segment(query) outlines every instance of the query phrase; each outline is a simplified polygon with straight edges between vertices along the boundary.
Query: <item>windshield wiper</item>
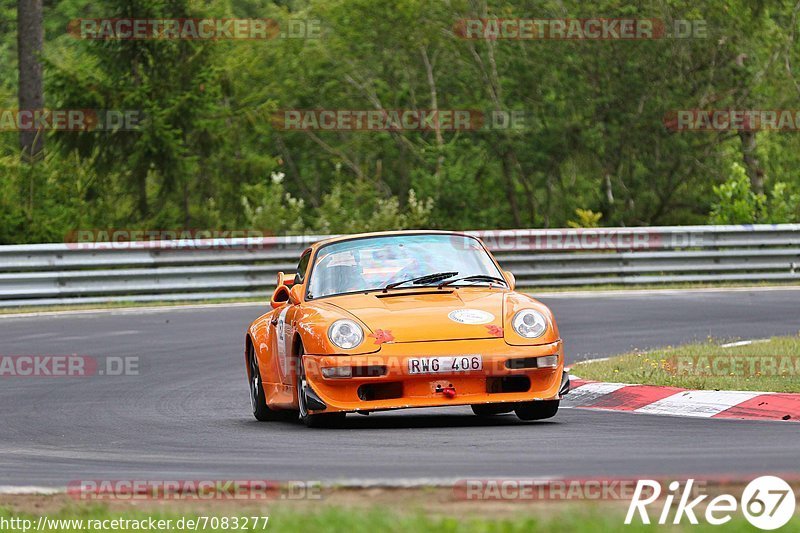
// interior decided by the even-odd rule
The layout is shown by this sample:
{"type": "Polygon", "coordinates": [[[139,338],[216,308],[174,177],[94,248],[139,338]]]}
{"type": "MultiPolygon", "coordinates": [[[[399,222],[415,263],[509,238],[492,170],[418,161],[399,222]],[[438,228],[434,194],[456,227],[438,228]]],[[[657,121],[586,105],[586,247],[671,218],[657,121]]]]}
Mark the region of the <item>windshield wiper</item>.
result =
{"type": "Polygon", "coordinates": [[[457,270],[452,272],[444,272],[429,274],[422,276],[388,284],[383,288],[383,292],[386,292],[401,285],[408,283],[412,283],[416,285],[422,285],[441,281],[458,275],[457,270]]]}
{"type": "Polygon", "coordinates": [[[442,288],[453,283],[461,281],[475,281],[498,282],[508,286],[507,282],[504,279],[492,276],[486,275],[473,275],[459,278],[451,279],[444,281],[438,285],[438,288],[442,288]]]}

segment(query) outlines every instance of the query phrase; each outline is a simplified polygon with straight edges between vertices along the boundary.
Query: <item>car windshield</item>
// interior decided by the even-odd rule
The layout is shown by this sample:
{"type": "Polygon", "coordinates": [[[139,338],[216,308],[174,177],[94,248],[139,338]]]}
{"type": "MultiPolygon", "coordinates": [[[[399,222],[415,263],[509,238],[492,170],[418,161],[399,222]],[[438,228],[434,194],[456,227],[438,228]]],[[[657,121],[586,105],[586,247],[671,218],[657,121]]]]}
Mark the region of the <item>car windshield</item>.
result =
{"type": "MultiPolygon", "coordinates": [[[[494,278],[502,278],[502,274],[477,239],[461,235],[439,234],[418,234],[360,238],[332,243],[319,249],[313,270],[310,275],[308,297],[315,298],[346,293],[381,290],[390,284],[410,280],[400,288],[417,286],[411,280],[433,274],[444,274],[430,281],[422,280],[426,285],[435,284],[449,278],[476,276],[488,276],[494,278]]],[[[489,283],[489,281],[475,280],[464,280],[463,284],[489,283]]]]}

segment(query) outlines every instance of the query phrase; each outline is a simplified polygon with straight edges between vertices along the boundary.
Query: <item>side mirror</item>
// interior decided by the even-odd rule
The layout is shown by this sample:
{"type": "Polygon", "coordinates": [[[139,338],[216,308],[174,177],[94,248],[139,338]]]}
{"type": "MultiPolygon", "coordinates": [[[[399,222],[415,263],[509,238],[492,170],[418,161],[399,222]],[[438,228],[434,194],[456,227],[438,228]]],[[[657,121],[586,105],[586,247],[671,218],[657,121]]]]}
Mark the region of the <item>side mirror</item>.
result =
{"type": "Polygon", "coordinates": [[[292,304],[296,305],[303,301],[303,297],[304,289],[304,285],[300,284],[292,286],[289,292],[289,299],[292,304]]]}
{"type": "Polygon", "coordinates": [[[503,271],[503,275],[505,279],[508,284],[510,290],[514,290],[515,288],[515,276],[509,271],[503,271]]]}
{"type": "Polygon", "coordinates": [[[274,291],[270,301],[270,304],[273,309],[275,309],[280,307],[290,300],[290,289],[285,285],[279,285],[274,291]]]}
{"type": "Polygon", "coordinates": [[[283,272],[278,272],[276,286],[286,285],[287,287],[291,287],[295,282],[295,275],[290,275],[283,272]]]}

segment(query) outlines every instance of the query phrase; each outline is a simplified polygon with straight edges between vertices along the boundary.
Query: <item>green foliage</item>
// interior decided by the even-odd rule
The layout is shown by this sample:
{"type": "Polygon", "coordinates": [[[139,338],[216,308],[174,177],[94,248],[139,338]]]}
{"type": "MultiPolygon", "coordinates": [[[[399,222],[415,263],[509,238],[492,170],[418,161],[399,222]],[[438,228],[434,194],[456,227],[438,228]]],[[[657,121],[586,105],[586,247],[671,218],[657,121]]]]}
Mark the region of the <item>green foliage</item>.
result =
{"type": "Polygon", "coordinates": [[[586,209],[576,208],[575,213],[578,219],[576,222],[572,220],[568,221],[568,226],[574,228],[597,228],[602,217],[602,213],[596,213],[591,210],[586,209]]]}
{"type": "Polygon", "coordinates": [[[283,183],[284,175],[280,173],[272,173],[269,182],[263,182],[256,184],[244,186],[245,195],[242,197],[242,201],[247,229],[254,229],[276,234],[302,233],[304,227],[302,215],[304,204],[303,200],[292,197],[284,188],[283,183]]]}
{"type": "Polygon", "coordinates": [[[712,187],[717,198],[713,205],[709,218],[710,224],[743,224],[754,223],[766,217],[766,201],[763,194],[757,194],[752,191],[750,181],[745,172],[744,168],[738,163],[731,163],[731,176],[725,183],[712,187]]]}
{"type": "Polygon", "coordinates": [[[775,224],[784,223],[794,223],[800,221],[800,192],[792,191],[790,186],[786,183],[782,182],[776,182],[772,189],[769,200],[769,216],[766,222],[775,224]]]}
{"type": "Polygon", "coordinates": [[[408,192],[407,207],[401,209],[398,198],[382,196],[371,184],[357,181],[335,185],[332,191],[323,198],[313,230],[323,234],[344,233],[352,233],[362,231],[374,231],[398,229],[426,228],[433,206],[433,200],[418,200],[413,189],[408,192]]]}
{"type": "Polygon", "coordinates": [[[44,161],[32,166],[21,162],[18,156],[0,156],[0,242],[12,242],[23,240],[18,237],[23,234],[26,240],[34,242],[64,242],[70,230],[82,227],[96,227],[106,222],[106,214],[113,212],[114,207],[103,201],[92,201],[92,191],[99,178],[84,160],[74,153],[62,157],[50,153],[44,161]]]}
{"type": "Polygon", "coordinates": [[[738,163],[731,163],[731,176],[725,183],[712,187],[716,196],[709,217],[709,223],[714,224],[790,223],[797,221],[800,210],[800,193],[792,192],[790,187],[786,183],[780,182],[775,183],[769,195],[762,193],[756,193],[752,190],[750,181],[745,172],[744,168],[738,163]]]}
{"type": "MultiPolygon", "coordinates": [[[[540,2],[388,0],[170,0],[45,1],[44,73],[48,108],[138,109],[146,116],[139,131],[52,133],[47,140],[49,153],[41,168],[19,168],[16,133],[0,133],[0,243],[58,241],[75,228],[111,226],[148,229],[256,227],[266,232],[351,231],[413,227],[460,229],[618,225],[694,224],[710,220],[721,223],[798,221],[800,134],[758,131],[753,154],[767,188],[763,196],[750,191],[742,166],[742,140],[733,132],[674,132],[663,126],[666,114],[679,109],[794,109],[796,105],[800,56],[793,3],[783,2],[765,7],[744,1],[649,0],[631,5],[614,1],[544,0],[540,2]],[[464,40],[453,34],[454,22],[463,18],[507,17],[661,17],[669,28],[675,19],[705,20],[708,37],[625,42],[610,40],[464,40]],[[290,19],[321,24],[322,35],[299,39],[192,41],[86,41],[65,32],[72,18],[156,18],[272,18],[284,28],[290,19]],[[275,111],[297,109],[468,109],[486,114],[495,109],[524,112],[524,128],[465,131],[285,131],[270,121],[275,111]],[[264,177],[284,175],[279,185],[264,177]]],[[[16,1],[0,0],[0,98],[4,108],[16,107],[16,1]]]]}

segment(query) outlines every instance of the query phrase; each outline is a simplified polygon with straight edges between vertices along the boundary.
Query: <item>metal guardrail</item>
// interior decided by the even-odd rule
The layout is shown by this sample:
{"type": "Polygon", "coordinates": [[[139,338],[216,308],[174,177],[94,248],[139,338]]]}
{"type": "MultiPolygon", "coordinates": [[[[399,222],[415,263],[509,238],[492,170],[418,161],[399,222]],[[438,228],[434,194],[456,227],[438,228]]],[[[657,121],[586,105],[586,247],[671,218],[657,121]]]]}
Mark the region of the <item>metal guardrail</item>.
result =
{"type": "MultiPolygon", "coordinates": [[[[71,243],[0,246],[0,307],[127,301],[168,301],[269,296],[278,271],[292,271],[303,249],[323,236],[286,237],[102,243],[71,243]]],[[[685,282],[748,281],[800,281],[800,224],[733,226],[678,226],[672,227],[478,231],[469,232],[482,238],[504,267],[515,274],[518,287],[528,290],[545,287],[620,284],[628,285],[685,282]]]]}

